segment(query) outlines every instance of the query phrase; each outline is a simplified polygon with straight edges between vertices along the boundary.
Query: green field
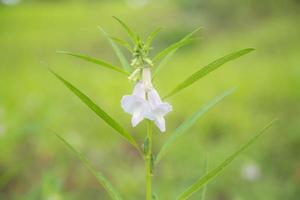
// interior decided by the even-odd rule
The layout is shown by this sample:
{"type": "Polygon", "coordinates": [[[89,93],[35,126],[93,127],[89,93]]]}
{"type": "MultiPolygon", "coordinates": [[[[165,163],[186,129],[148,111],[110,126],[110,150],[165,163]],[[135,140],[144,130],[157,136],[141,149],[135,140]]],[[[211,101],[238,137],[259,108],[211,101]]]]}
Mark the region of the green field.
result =
{"type": "MultiPolygon", "coordinates": [[[[208,7],[190,7],[178,1],[151,2],[143,7],[133,8],[121,1],[83,1],[23,2],[14,6],[0,5],[0,200],[26,199],[107,200],[109,196],[80,162],[54,135],[53,131],[61,135],[86,155],[97,168],[101,169],[127,200],[144,200],[144,164],[135,151],[56,79],[47,69],[52,69],[83,91],[123,125],[142,143],[145,136],[145,123],[132,130],[130,123],[130,116],[123,112],[120,106],[122,96],[130,93],[133,86],[125,76],[69,56],[57,54],[56,50],[67,50],[97,57],[121,66],[108,42],[98,29],[99,25],[112,35],[127,38],[126,34],[111,16],[119,16],[144,37],[157,26],[163,27],[163,31],[157,37],[153,54],[200,26],[202,30],[197,34],[200,39],[189,46],[182,48],[163,69],[153,84],[163,96],[192,73],[219,57],[244,48],[253,47],[256,51],[227,64],[166,101],[173,105],[173,112],[167,116],[167,132],[162,134],[155,128],[154,141],[156,152],[176,127],[205,103],[232,87],[237,87],[235,92],[217,105],[182,137],[155,170],[154,188],[160,200],[173,200],[182,191],[204,173],[206,156],[208,155],[211,169],[257,133],[261,128],[275,117],[280,119],[263,137],[234,162],[219,176],[208,184],[206,200],[298,200],[300,195],[300,27],[300,5],[293,1],[272,7],[267,4],[251,13],[256,7],[245,7],[238,3],[232,11],[228,10],[229,3],[212,4],[208,7]],[[258,175],[252,179],[242,174],[253,165],[258,175]]],[[[200,199],[201,191],[190,199],[200,199]]]]}

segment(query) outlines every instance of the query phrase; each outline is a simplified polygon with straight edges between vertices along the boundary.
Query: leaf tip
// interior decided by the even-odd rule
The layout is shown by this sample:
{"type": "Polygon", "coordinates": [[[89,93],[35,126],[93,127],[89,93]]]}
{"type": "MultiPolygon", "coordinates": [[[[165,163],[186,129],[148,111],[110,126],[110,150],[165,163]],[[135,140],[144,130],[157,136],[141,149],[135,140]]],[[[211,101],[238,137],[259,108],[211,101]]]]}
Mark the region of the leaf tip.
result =
{"type": "Polygon", "coordinates": [[[257,49],[253,48],[246,48],[245,50],[249,51],[247,52],[251,52],[257,49]]]}
{"type": "Polygon", "coordinates": [[[119,18],[115,16],[111,16],[120,23],[123,24],[123,21],[119,18]]]}
{"type": "Polygon", "coordinates": [[[48,68],[49,72],[53,74],[54,76],[60,80],[62,80],[62,78],[55,72],[50,68],[48,68]]]}

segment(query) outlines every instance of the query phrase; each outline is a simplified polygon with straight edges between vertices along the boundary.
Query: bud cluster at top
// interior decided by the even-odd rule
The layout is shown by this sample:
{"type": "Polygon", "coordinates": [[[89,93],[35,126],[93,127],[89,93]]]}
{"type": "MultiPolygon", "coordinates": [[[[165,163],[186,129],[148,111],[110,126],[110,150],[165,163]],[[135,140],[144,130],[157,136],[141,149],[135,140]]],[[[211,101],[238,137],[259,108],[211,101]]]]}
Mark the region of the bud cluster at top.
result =
{"type": "Polygon", "coordinates": [[[153,66],[152,60],[148,58],[148,54],[150,49],[147,45],[146,47],[145,43],[141,40],[139,39],[137,44],[135,46],[133,50],[133,58],[131,64],[134,68],[144,67],[145,65],[149,67],[149,66],[153,66]]]}

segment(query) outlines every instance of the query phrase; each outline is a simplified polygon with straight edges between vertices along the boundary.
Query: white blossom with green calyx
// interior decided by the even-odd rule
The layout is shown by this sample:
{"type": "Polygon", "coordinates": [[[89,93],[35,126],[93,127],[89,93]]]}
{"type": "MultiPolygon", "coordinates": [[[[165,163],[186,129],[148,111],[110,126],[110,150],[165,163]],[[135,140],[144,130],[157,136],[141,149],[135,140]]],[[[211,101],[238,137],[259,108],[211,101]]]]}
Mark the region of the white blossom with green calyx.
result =
{"type": "Polygon", "coordinates": [[[137,82],[131,95],[124,95],[121,101],[121,105],[124,111],[132,115],[132,120],[131,122],[133,127],[137,126],[145,117],[150,112],[150,108],[147,101],[146,100],[146,96],[144,86],[142,83],[143,82],[137,82]]]}
{"type": "Polygon", "coordinates": [[[166,128],[165,125],[165,121],[164,117],[168,112],[172,111],[172,107],[170,104],[162,102],[160,97],[158,93],[154,87],[153,88],[152,82],[151,71],[149,67],[147,67],[143,69],[142,78],[145,89],[146,90],[147,98],[150,108],[151,111],[147,117],[149,119],[155,122],[156,126],[160,129],[161,132],[165,132],[166,128]]]}
{"type": "Polygon", "coordinates": [[[144,118],[148,119],[154,121],[154,122],[161,132],[165,132],[166,129],[164,116],[172,110],[172,106],[169,104],[162,101],[158,93],[153,86],[151,80],[151,72],[149,67],[144,67],[142,73],[142,78],[141,76],[142,81],[138,81],[136,84],[132,95],[126,95],[122,98],[121,105],[124,111],[132,115],[132,123],[131,121],[133,127],[137,126],[144,118]]]}

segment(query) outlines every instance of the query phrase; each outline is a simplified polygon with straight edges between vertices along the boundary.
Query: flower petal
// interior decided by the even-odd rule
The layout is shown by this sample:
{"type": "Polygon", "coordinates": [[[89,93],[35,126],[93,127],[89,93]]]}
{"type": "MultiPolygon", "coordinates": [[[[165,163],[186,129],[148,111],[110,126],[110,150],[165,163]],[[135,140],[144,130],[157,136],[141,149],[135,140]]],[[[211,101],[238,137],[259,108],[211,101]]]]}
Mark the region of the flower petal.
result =
{"type": "Polygon", "coordinates": [[[143,84],[140,82],[139,82],[135,85],[134,90],[132,95],[127,95],[123,96],[121,102],[121,106],[125,112],[130,113],[128,114],[133,114],[133,113],[137,107],[143,106],[143,104],[147,104],[146,100],[145,99],[145,92],[143,84]]]}
{"type": "Polygon", "coordinates": [[[159,128],[161,132],[165,132],[166,128],[165,127],[165,121],[164,117],[160,116],[161,117],[157,117],[155,120],[155,123],[158,128],[159,128]]]}
{"type": "Polygon", "coordinates": [[[151,89],[148,93],[148,100],[151,106],[155,107],[156,106],[162,103],[161,99],[158,93],[155,89],[151,89]]]}
{"type": "Polygon", "coordinates": [[[132,117],[132,121],[131,122],[133,127],[137,126],[144,118],[144,117],[141,112],[138,111],[134,112],[134,113],[132,117]]]}
{"type": "Polygon", "coordinates": [[[123,95],[121,102],[121,106],[125,112],[131,114],[133,113],[136,106],[137,100],[137,98],[135,96],[131,95],[125,95],[124,97],[123,95]]]}
{"type": "Polygon", "coordinates": [[[172,106],[170,104],[166,103],[163,103],[157,106],[153,109],[152,110],[152,114],[156,116],[163,116],[167,114],[168,112],[172,111],[172,106]]]}
{"type": "Polygon", "coordinates": [[[135,86],[133,91],[133,95],[137,96],[143,99],[145,99],[145,88],[143,84],[141,83],[143,82],[137,82],[135,86]]]}

